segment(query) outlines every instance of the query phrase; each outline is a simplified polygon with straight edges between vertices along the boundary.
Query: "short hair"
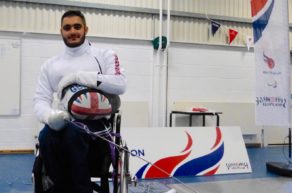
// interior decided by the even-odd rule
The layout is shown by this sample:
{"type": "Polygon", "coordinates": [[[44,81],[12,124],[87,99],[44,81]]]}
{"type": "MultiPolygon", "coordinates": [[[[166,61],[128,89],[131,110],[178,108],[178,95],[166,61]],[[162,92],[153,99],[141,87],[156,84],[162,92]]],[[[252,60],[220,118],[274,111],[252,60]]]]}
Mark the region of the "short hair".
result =
{"type": "Polygon", "coordinates": [[[81,11],[77,10],[69,10],[65,12],[62,16],[61,20],[61,24],[63,23],[63,19],[66,17],[68,17],[77,16],[81,18],[84,25],[86,26],[86,21],[85,17],[81,11]]]}

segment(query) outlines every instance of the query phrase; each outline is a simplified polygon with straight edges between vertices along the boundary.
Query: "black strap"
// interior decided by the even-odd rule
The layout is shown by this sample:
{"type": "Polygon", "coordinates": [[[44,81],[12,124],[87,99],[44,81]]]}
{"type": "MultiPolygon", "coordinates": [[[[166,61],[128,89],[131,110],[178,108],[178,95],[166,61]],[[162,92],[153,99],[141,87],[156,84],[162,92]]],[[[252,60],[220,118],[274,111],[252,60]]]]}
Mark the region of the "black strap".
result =
{"type": "Polygon", "coordinates": [[[97,63],[98,63],[99,69],[101,74],[103,74],[102,71],[101,66],[97,58],[98,57],[94,57],[97,63]]]}

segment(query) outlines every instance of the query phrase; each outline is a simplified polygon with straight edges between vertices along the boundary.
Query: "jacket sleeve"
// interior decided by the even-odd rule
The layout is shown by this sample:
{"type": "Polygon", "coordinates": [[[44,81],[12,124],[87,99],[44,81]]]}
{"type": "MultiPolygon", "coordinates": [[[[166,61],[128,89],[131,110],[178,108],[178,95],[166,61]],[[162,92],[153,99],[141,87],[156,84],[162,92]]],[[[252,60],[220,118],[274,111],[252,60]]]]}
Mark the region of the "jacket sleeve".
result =
{"type": "Polygon", "coordinates": [[[98,89],[110,94],[114,94],[119,95],[124,93],[126,89],[126,84],[127,80],[123,70],[120,65],[120,63],[118,57],[114,51],[110,50],[105,50],[101,53],[102,57],[102,61],[104,65],[102,65],[102,72],[97,74],[97,79],[98,89]]]}
{"type": "Polygon", "coordinates": [[[50,113],[52,110],[53,94],[54,92],[50,84],[50,82],[48,78],[46,69],[45,66],[47,65],[43,65],[41,68],[41,70],[38,81],[37,82],[35,94],[33,99],[34,107],[34,111],[36,115],[40,122],[47,123],[47,118],[50,113]]]}

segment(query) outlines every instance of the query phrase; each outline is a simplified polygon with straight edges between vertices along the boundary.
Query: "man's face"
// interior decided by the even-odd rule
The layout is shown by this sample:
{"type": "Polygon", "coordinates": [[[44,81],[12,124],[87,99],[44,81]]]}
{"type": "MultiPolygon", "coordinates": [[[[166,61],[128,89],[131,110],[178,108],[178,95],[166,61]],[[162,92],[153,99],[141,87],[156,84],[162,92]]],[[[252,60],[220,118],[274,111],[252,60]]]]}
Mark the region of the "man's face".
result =
{"type": "Polygon", "coordinates": [[[88,31],[88,27],[83,23],[81,18],[77,16],[73,16],[69,17],[65,17],[63,20],[60,31],[63,38],[65,44],[69,47],[75,47],[79,46],[83,43],[85,39],[85,35],[86,35],[88,31]]]}

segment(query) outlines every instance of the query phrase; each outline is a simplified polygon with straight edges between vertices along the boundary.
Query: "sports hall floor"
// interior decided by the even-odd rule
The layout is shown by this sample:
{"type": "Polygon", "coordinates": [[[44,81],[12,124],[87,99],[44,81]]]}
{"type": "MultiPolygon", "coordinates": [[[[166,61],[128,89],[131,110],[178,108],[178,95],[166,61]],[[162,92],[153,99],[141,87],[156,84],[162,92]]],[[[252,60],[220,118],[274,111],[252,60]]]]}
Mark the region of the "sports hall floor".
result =
{"type": "MultiPolygon", "coordinates": [[[[183,177],[178,179],[180,182],[174,179],[146,180],[138,182],[138,187],[130,187],[129,193],[165,193],[171,188],[175,189],[177,193],[292,193],[292,178],[279,176],[266,170],[266,162],[273,161],[278,161],[288,163],[286,158],[288,155],[288,148],[278,147],[252,148],[247,149],[253,172],[246,174],[218,175],[203,177],[183,177]]],[[[31,180],[31,172],[34,159],[34,155],[30,154],[0,154],[0,193],[31,193],[33,192],[31,180]]]]}

